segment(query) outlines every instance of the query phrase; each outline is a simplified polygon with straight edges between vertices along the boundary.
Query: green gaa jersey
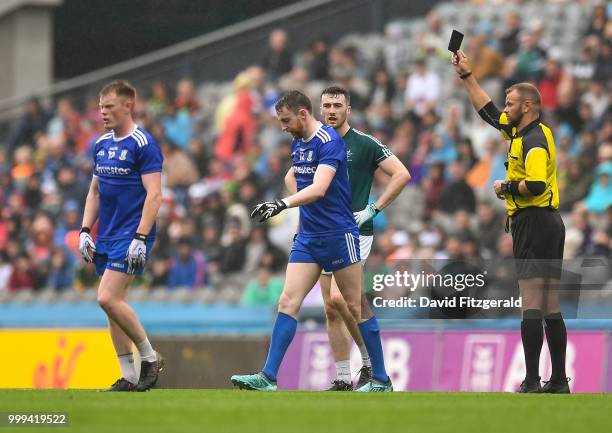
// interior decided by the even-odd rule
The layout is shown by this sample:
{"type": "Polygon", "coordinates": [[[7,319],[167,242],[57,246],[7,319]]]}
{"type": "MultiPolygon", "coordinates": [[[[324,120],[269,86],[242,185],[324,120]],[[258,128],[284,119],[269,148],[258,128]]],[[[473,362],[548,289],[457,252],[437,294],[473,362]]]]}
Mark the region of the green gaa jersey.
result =
{"type": "MultiPolygon", "coordinates": [[[[380,162],[393,155],[390,149],[374,137],[351,127],[348,132],[342,137],[347,147],[347,157],[348,163],[349,179],[352,195],[352,203],[353,211],[361,211],[367,206],[375,172],[380,162]]],[[[360,235],[373,236],[373,221],[371,220],[361,226],[359,230],[360,235]]]]}

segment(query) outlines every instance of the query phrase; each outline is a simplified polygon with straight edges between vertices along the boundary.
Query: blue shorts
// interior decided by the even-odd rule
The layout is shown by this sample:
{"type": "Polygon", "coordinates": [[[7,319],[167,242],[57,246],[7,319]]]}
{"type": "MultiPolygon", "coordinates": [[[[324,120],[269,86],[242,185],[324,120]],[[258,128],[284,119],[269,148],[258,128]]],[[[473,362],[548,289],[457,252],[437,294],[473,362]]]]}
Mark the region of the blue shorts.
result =
{"type": "MultiPolygon", "coordinates": [[[[94,256],[94,261],[97,275],[101,276],[104,272],[106,268],[118,272],[127,273],[128,266],[126,258],[128,249],[133,239],[129,239],[113,240],[96,240],[96,252],[94,256]]],[[[147,239],[146,244],[146,256],[148,261],[154,243],[154,239],[147,239]]],[[[144,271],[144,266],[134,271],[134,275],[142,275],[144,271]]]]}
{"type": "Polygon", "coordinates": [[[360,262],[360,248],[358,231],[350,232],[318,237],[307,237],[298,233],[289,256],[289,263],[317,263],[324,271],[331,272],[339,270],[352,264],[360,262]]]}

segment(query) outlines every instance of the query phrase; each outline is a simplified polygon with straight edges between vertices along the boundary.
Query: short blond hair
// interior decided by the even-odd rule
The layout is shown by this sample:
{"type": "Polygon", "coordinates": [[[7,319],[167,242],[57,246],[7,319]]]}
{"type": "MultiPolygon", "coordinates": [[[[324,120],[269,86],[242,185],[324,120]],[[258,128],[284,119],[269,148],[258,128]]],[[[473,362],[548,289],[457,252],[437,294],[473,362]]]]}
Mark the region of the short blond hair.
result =
{"type": "Polygon", "coordinates": [[[136,97],[136,90],[130,83],[125,80],[115,80],[110,83],[104,86],[99,93],[99,97],[105,96],[111,93],[115,93],[118,97],[124,97],[135,101],[136,97]]]}

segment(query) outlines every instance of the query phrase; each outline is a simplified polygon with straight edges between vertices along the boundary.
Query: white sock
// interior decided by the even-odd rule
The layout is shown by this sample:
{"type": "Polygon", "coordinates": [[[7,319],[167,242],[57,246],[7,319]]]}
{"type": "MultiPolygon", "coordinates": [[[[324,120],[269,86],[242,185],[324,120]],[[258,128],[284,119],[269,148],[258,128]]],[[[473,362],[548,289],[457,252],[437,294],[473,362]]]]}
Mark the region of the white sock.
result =
{"type": "Polygon", "coordinates": [[[350,360],[340,361],[335,363],[337,375],[337,379],[346,383],[351,384],[352,382],[351,377],[350,364],[350,360]]]}
{"type": "Polygon", "coordinates": [[[144,338],[146,339],[136,345],[140,355],[141,361],[152,362],[156,360],[156,353],[153,349],[150,342],[149,342],[148,338],[144,338]]]}
{"type": "Polygon", "coordinates": [[[124,354],[118,356],[122,377],[133,384],[138,384],[138,378],[135,367],[133,353],[132,352],[124,354]]]}
{"type": "Polygon", "coordinates": [[[370,358],[365,345],[360,345],[362,346],[358,346],[358,348],[361,354],[362,360],[363,365],[367,367],[371,367],[371,363],[370,358]]]}

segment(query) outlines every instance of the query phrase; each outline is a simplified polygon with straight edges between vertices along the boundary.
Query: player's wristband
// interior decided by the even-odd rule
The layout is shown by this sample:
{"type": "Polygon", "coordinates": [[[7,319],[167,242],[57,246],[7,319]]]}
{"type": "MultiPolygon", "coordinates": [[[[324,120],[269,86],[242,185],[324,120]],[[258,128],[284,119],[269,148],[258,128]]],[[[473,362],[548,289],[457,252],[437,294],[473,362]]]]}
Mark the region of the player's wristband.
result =
{"type": "Polygon", "coordinates": [[[508,193],[512,195],[519,196],[520,196],[519,183],[518,181],[503,181],[501,185],[501,189],[503,193],[508,193]]]}
{"type": "Polygon", "coordinates": [[[136,233],[134,237],[134,239],[136,239],[145,242],[147,239],[147,235],[142,234],[140,233],[136,233]]]}
{"type": "Polygon", "coordinates": [[[373,211],[374,209],[375,215],[376,217],[380,212],[380,208],[379,210],[375,203],[373,203],[371,204],[373,211]]]}
{"type": "Polygon", "coordinates": [[[464,80],[470,76],[472,75],[472,71],[468,71],[468,72],[459,75],[460,79],[464,80]]]}
{"type": "Polygon", "coordinates": [[[84,227],[81,228],[79,234],[84,233],[90,234],[90,230],[91,231],[89,227],[84,226],[84,227]]]}

